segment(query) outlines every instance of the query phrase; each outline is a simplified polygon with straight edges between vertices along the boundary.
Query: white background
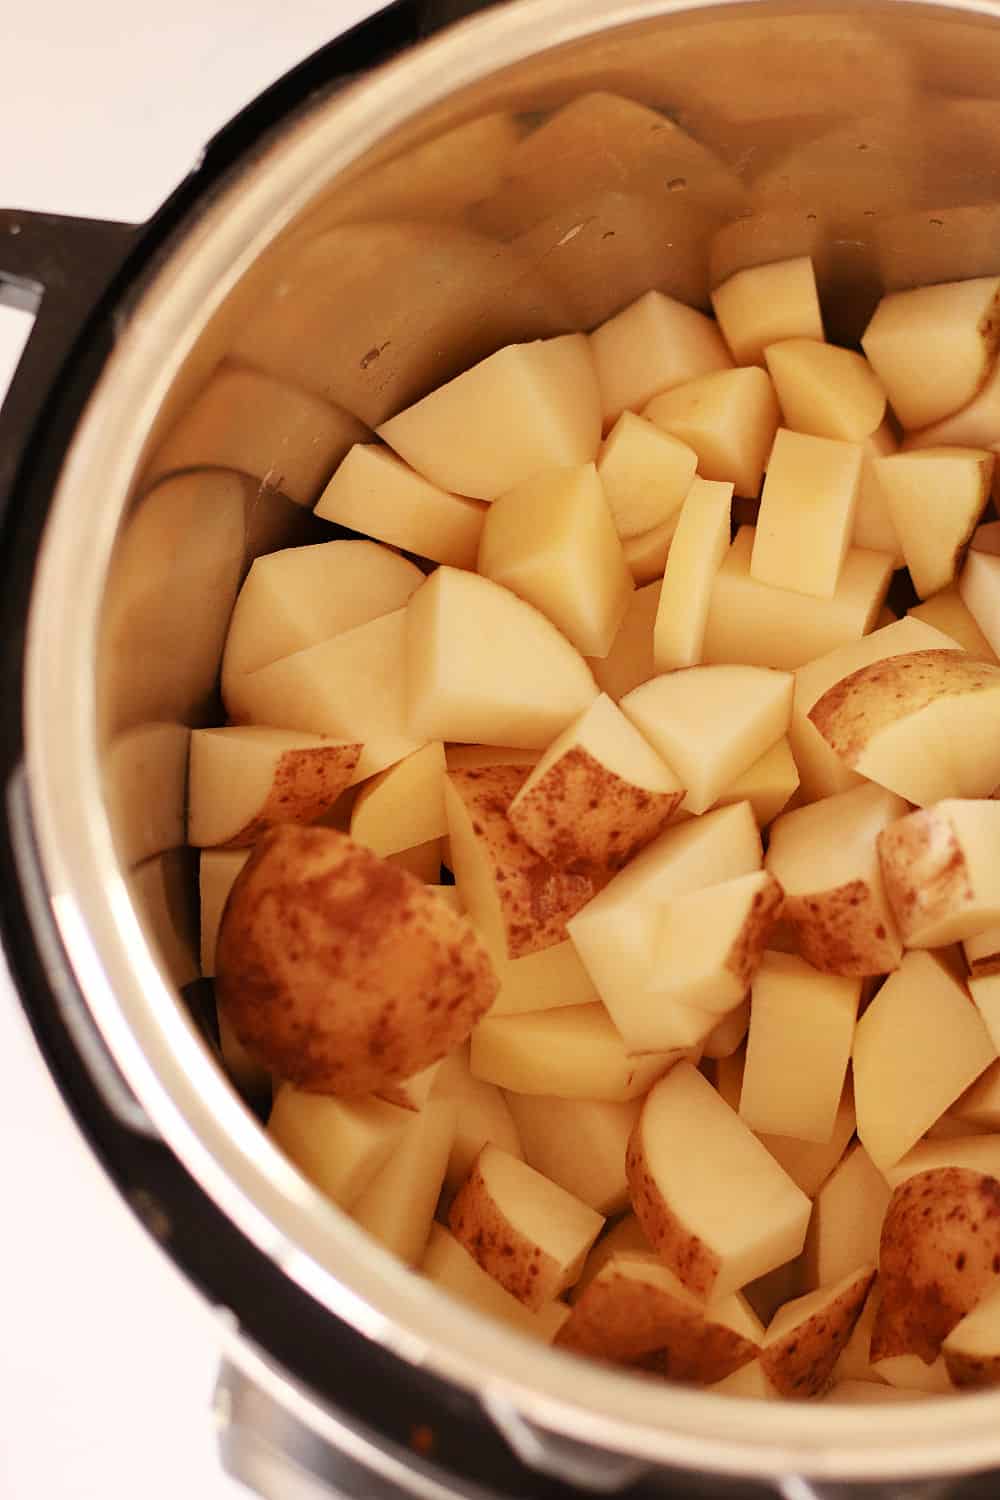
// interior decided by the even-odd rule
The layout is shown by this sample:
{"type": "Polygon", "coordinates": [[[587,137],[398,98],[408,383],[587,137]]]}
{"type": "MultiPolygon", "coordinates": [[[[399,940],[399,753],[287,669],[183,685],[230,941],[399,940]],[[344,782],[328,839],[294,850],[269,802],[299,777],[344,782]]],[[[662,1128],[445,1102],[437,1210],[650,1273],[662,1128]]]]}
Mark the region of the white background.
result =
{"type": "MultiPolygon", "coordinates": [[[[236,1500],[245,1493],[218,1470],[208,1407],[218,1357],[210,1314],[137,1227],[90,1158],[39,1058],[0,957],[0,1310],[0,1500],[236,1500]]],[[[145,15],[131,0],[27,0],[19,6],[8,0],[0,20],[3,84],[0,95],[0,206],[144,220],[195,162],[204,141],[254,94],[323,42],[379,6],[379,0],[176,0],[145,15]]],[[[28,320],[0,307],[0,393],[15,363],[28,320]]]]}

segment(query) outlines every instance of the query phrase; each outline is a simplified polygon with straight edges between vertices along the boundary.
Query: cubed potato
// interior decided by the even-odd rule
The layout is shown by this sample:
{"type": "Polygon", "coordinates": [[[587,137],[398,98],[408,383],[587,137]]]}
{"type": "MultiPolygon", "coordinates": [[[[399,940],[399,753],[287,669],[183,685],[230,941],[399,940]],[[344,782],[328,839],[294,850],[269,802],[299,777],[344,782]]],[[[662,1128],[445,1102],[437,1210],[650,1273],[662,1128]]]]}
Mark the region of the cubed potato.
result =
{"type": "Polygon", "coordinates": [[[1000,781],[1000,666],[975,661],[960,652],[925,649],[862,667],[829,688],[808,713],[812,723],[849,768],[921,806],[950,798],[986,798],[1000,781]]]}
{"type": "Polygon", "coordinates": [[[771,344],[764,351],[765,361],[781,407],[784,427],[796,432],[852,443],[861,443],[879,429],[885,415],[886,395],[880,381],[865,359],[853,351],[812,339],[796,338],[771,344]]]}
{"type": "Polygon", "coordinates": [[[862,1310],[875,1276],[874,1264],[851,1271],[833,1283],[786,1304],[775,1316],[767,1330],[760,1354],[761,1368],[781,1395],[793,1397],[812,1397],[822,1394],[830,1382],[838,1359],[848,1341],[862,1310]]]}
{"type": "Polygon", "coordinates": [[[405,656],[407,611],[398,609],[273,662],[241,678],[238,713],[233,702],[227,704],[231,717],[242,723],[299,730],[363,745],[351,779],[359,782],[415,752],[426,740],[413,735],[407,718],[405,656]]]}
{"type": "Polygon", "coordinates": [[[876,473],[916,591],[923,600],[953,583],[981,514],[989,501],[995,460],[994,455],[985,449],[930,447],[918,451],[901,453],[877,460],[876,473]]]}
{"type": "Polygon", "coordinates": [[[953,446],[976,448],[990,448],[994,446],[1000,420],[1000,361],[997,361],[979,393],[973,400],[952,415],[919,430],[906,433],[902,445],[902,451],[913,451],[929,447],[953,446]]]}
{"type": "Polygon", "coordinates": [[[908,611],[908,617],[917,619],[929,624],[951,638],[966,652],[977,659],[993,663],[997,662],[998,658],[962,599],[957,583],[951,583],[908,611]]]}
{"type": "Polygon", "coordinates": [[[445,1186],[453,1192],[465,1181],[484,1145],[491,1141],[509,1155],[524,1157],[519,1135],[504,1096],[499,1088],[474,1076],[469,1069],[469,1044],[464,1043],[443,1060],[434,1078],[433,1093],[435,1097],[452,1102],[456,1109],[453,1136],[444,1176],[445,1186]]]}
{"type": "Polygon", "coordinates": [[[760,492],[762,475],[780,422],[780,409],[770,378],[765,371],[753,367],[713,371],[655,396],[644,409],[644,415],[654,425],[689,445],[697,453],[699,474],[705,479],[733,483],[737,496],[755,498],[760,492]]]}
{"type": "Polygon", "coordinates": [[[654,1081],[674,1065],[681,1054],[674,1052],[635,1058],[627,1055],[622,1038],[602,1005],[588,1004],[539,1012],[486,1018],[474,1031],[471,1040],[470,1066],[474,1076],[511,1092],[574,1099],[622,1102],[643,1097],[654,1081]]]}
{"type": "Polygon", "coordinates": [[[600,393],[587,339],[582,335],[569,335],[505,347],[435,390],[379,427],[378,433],[412,468],[445,491],[491,501],[543,469],[586,464],[596,459],[601,432],[600,393]]]}
{"type": "Polygon", "coordinates": [[[802,958],[825,973],[859,977],[882,974],[897,968],[902,956],[902,943],[883,879],[876,841],[881,832],[909,813],[905,800],[869,782],[864,784],[781,816],[771,828],[766,865],[785,890],[784,919],[794,926],[802,958]]]}
{"type": "Polygon", "coordinates": [[[769,460],[750,566],[751,576],[758,582],[827,599],[835,597],[853,533],[862,458],[860,445],[811,436],[783,428],[778,431],[769,460]]]}
{"type": "Polygon", "coordinates": [[[417,1266],[424,1255],[454,1136],[457,1105],[449,1099],[433,1099],[411,1118],[389,1159],[355,1201],[351,1211],[356,1222],[407,1265],[417,1266]]]}
{"type": "Polygon", "coordinates": [[[892,554],[895,568],[903,566],[904,558],[879,476],[877,465],[880,459],[898,453],[899,447],[891,420],[887,418],[876,431],[862,441],[862,462],[851,545],[892,554]]]}
{"type": "Polygon", "coordinates": [[[543,858],[522,839],[508,817],[513,799],[530,774],[524,767],[496,766],[448,773],[443,788],[455,880],[468,913],[491,953],[500,961],[521,958],[566,940],[566,920],[588,902],[594,890],[589,877],[560,870],[543,858]]]}
{"type": "Polygon", "coordinates": [[[582,654],[599,657],[609,653],[635,588],[598,474],[592,463],[580,467],[548,469],[501,495],[489,509],[480,540],[478,570],[542,612],[582,654]]]}
{"type": "Polygon", "coordinates": [[[638,1006],[626,1037],[635,1051],[658,1047],[657,1031],[661,1022],[669,1029],[669,1013],[678,1005],[711,1014],[714,1023],[741,1004],[762,957],[771,930],[780,913],[783,896],[779,883],[764,870],[677,896],[666,905],[658,937],[649,991],[639,998],[649,1013],[640,1023],[638,1006]]]}
{"type": "Polygon", "coordinates": [[[356,417],[324,400],[250,368],[222,365],[158,447],[146,476],[147,484],[178,470],[213,468],[230,469],[252,476],[268,488],[279,491],[300,506],[312,506],[332,472],[354,443],[364,441],[369,431],[356,417]]]}
{"type": "Polygon", "coordinates": [[[567,940],[515,960],[493,959],[500,987],[490,1012],[492,1016],[511,1015],[566,1006],[590,1004],[598,1000],[597,992],[571,941],[567,940]]]}
{"type": "Polygon", "coordinates": [[[654,627],[661,587],[660,577],[654,581],[636,589],[610,651],[604,659],[590,658],[588,663],[600,689],[617,703],[626,692],[655,676],[654,653],[654,627]]]}
{"type": "Polygon", "coordinates": [[[886,388],[892,407],[904,428],[918,429],[946,418],[971,402],[985,382],[1000,345],[1000,280],[996,276],[921,287],[884,295],[862,338],[863,350],[886,388]]]}
{"type": "Polygon", "coordinates": [[[796,671],[793,710],[789,733],[791,748],[800,774],[802,791],[807,801],[816,801],[861,784],[862,777],[849,767],[827,742],[810,717],[811,711],[822,696],[837,683],[862,668],[916,651],[960,648],[932,622],[916,621],[908,617],[879,628],[859,640],[847,642],[803,665],[796,671]]]}
{"type": "Polygon", "coordinates": [[[284,1082],[276,1093],[268,1124],[268,1134],[305,1176],[327,1197],[343,1209],[350,1210],[385,1164],[401,1141],[413,1114],[373,1097],[348,1100],[304,1091],[284,1082]]]}
{"type": "Polygon", "coordinates": [[[603,693],[549,748],[514,797],[507,816],[524,841],[556,867],[586,873],[614,871],[625,865],[638,851],[663,831],[685,795],[678,779],[612,701],[603,693]]]}
{"type": "Polygon", "coordinates": [[[757,823],[762,829],[773,822],[793,796],[799,785],[799,773],[786,735],[768,750],[733,782],[717,799],[716,806],[723,806],[745,800],[750,802],[757,823]]]}
{"type": "Polygon", "coordinates": [[[756,528],[741,527],[715,578],[705,635],[703,661],[718,663],[736,662],[791,671],[846,643],[859,640],[873,625],[880,610],[891,579],[893,560],[889,554],[852,548],[848,551],[835,595],[826,600],[761,583],[749,573],[756,528]]]}
{"type": "Polygon", "coordinates": [[[359,531],[405,550],[455,567],[474,568],[487,509],[481,502],[452,494],[422,477],[389,450],[374,444],[358,443],[351,448],[329,480],[314,509],[322,519],[359,531]]]}
{"type": "Polygon", "coordinates": [[[953,1106],[950,1112],[958,1129],[981,1128],[991,1131],[1000,1130],[1000,1061],[993,1063],[953,1106]]]}
{"type": "Polygon", "coordinates": [[[640,412],[655,395],[714,371],[732,368],[733,363],[714,320],[661,292],[650,291],[595,330],[590,337],[600,387],[604,429],[611,429],[625,410],[640,412]]]}
{"type": "Polygon", "coordinates": [[[966,1136],[943,1139],[924,1139],[894,1164],[884,1168],[884,1174],[891,1189],[919,1174],[952,1166],[1000,1177],[1000,1142],[994,1134],[974,1134],[970,1132],[966,1136]]]}
{"type": "Polygon", "coordinates": [[[456,1238],[502,1286],[535,1312],[574,1283],[589,1250],[604,1224],[602,1216],[519,1159],[488,1143],[482,1150],[468,1178],[456,1195],[449,1211],[449,1226],[456,1238]]]}
{"type": "MultiPolygon", "coordinates": [[[[706,1036],[702,1045],[704,1057],[709,1060],[724,1061],[732,1057],[741,1047],[746,1037],[749,1026],[750,1007],[749,999],[746,999],[729,1013],[721,1018],[711,1032],[706,1036]]],[[[733,1107],[738,1108],[738,1096],[733,1107]]]]}
{"type": "Polygon", "coordinates": [[[625,1171],[625,1152],[641,1106],[640,1100],[617,1102],[566,1099],[510,1092],[504,1096],[519,1134],[525,1160],[531,1167],[603,1215],[618,1214],[631,1205],[625,1171]]]}
{"type": "Polygon", "coordinates": [[[625,558],[637,588],[661,580],[666,566],[680,514],[676,513],[667,520],[644,534],[624,540],[623,546],[625,558]]]}
{"type": "Polygon", "coordinates": [[[191,732],[184,724],[155,722],[136,725],[117,734],[102,754],[103,786],[108,803],[108,815],[121,863],[130,867],[185,842],[188,769],[191,732]]]}
{"type": "Polygon", "coordinates": [[[383,856],[393,855],[441,838],[449,832],[444,806],[444,781],[446,766],[444,747],[440,742],[431,742],[364,784],[353,806],[350,824],[350,836],[383,856]]]}
{"type": "Polygon", "coordinates": [[[793,681],[790,675],[765,668],[715,665],[693,667],[657,677],[626,695],[619,706],[672,769],[687,789],[683,807],[696,815],[710,809],[722,792],[785,734],[790,718],[793,681]]]}
{"type": "Polygon", "coordinates": [[[756,1356],[762,1331],[736,1295],[715,1303],[709,1311],[655,1255],[619,1252],[611,1256],[575,1302],[571,1315],[555,1340],[559,1348],[611,1363],[639,1367],[682,1383],[709,1384],[724,1378],[756,1356]]]}
{"type": "Polygon", "coordinates": [[[806,1288],[813,1290],[837,1281],[860,1267],[877,1262],[882,1223],[890,1198],[890,1190],[881,1172],[876,1168],[862,1145],[857,1144],[848,1151],[817,1194],[804,1250],[806,1288]]]}
{"type": "Polygon", "coordinates": [[[690,1292],[715,1300],[795,1257],[803,1246],[810,1209],[809,1200],[783,1172],[767,1151],[692,1065],[681,1062],[649,1092],[628,1151],[627,1168],[635,1211],[658,1254],[690,1292]],[[769,1204],[766,1216],[759,1212],[762,1201],[769,1204]]]}
{"type": "Polygon", "coordinates": [[[828,1142],[833,1133],[850,1057],[860,997],[860,980],[821,973],[799,957],[778,953],[765,953],[751,984],[751,1016],[739,1115],[751,1129],[819,1143],[828,1142]]]}
{"type": "Polygon", "coordinates": [[[738,365],[763,364],[765,348],[782,340],[799,339],[823,340],[824,332],[813,264],[808,255],[787,260],[747,267],[736,272],[712,292],[712,304],[722,332],[735,361],[738,365]]]}
{"type": "Polygon", "coordinates": [[[498,1320],[521,1333],[545,1343],[551,1343],[555,1332],[547,1327],[548,1307],[533,1311],[511,1294],[491,1275],[482,1268],[459,1241],[443,1225],[432,1223],[428,1244],[419,1268],[432,1284],[481,1313],[498,1320]]]}
{"type": "Polygon", "coordinates": [[[187,834],[189,843],[196,847],[249,847],[268,829],[279,823],[309,823],[328,810],[353,779],[363,748],[360,743],[288,730],[232,726],[223,728],[193,730],[190,741],[187,834]]]}
{"type": "Polygon", "coordinates": [[[592,702],[599,692],[588,666],[558,630],[538,610],[491,580],[460,570],[440,566],[413,596],[406,610],[405,663],[397,662],[406,675],[407,723],[421,743],[433,739],[510,745],[515,748],[543,749],[592,702]]]}
{"type": "Polygon", "coordinates": [[[284,657],[402,608],[425,578],[416,565],[388,548],[369,541],[341,540],[285,549],[256,559],[242,587],[229,626],[222,668],[223,696],[229,713],[235,717],[240,712],[239,678],[284,657]]]}
{"type": "Polygon", "coordinates": [[[995,1059],[996,1052],[983,1023],[964,989],[931,954],[915,949],[906,954],[899,969],[889,977],[857,1025],[853,1054],[854,1083],[859,1137],[875,1164],[883,1171],[896,1163],[995,1059]]]}
{"type": "Polygon", "coordinates": [[[761,865],[760,836],[748,804],[742,802],[669,829],[628,864],[568,925],[570,937],[613,1020],[625,1033],[637,996],[649,985],[662,907],[678,895],[758,870],[761,865]]]}
{"type": "Polygon", "coordinates": [[[568,1295],[571,1303],[577,1302],[588,1285],[613,1256],[622,1253],[651,1254],[651,1247],[634,1212],[628,1212],[608,1228],[595,1243],[588,1255],[579,1277],[568,1295]]]}
{"type": "Polygon", "coordinates": [[[973,549],[968,554],[958,582],[958,590],[963,603],[994,654],[995,660],[1000,642],[1000,556],[984,550],[973,549]]]}
{"type": "Polygon", "coordinates": [[[996,861],[997,842],[1000,838],[1000,803],[980,800],[946,800],[898,819],[879,833],[877,842],[884,883],[904,944],[909,948],[936,948],[971,937],[1000,921],[1000,873],[996,861]]]}
{"type": "Polygon", "coordinates": [[[795,1138],[764,1133],[760,1137],[762,1142],[792,1180],[810,1197],[815,1197],[841,1159],[855,1131],[856,1119],[852,1084],[849,1077],[838,1106],[833,1132],[828,1143],[803,1142],[795,1138]]]}
{"type": "Polygon", "coordinates": [[[635,413],[627,410],[622,414],[603,443],[597,462],[597,471],[619,535],[623,540],[640,536],[662,525],[678,512],[695,476],[698,458],[693,449],[635,413]]]}
{"type": "Polygon", "coordinates": [[[660,673],[700,663],[711,597],[716,575],[729,548],[733,488],[730,484],[695,478],[682,505],[663,577],[653,634],[654,664],[660,673]]]}
{"type": "Polygon", "coordinates": [[[215,975],[215,953],[219,924],[228,896],[236,877],[249,857],[250,849],[222,850],[202,850],[199,856],[200,932],[200,965],[202,975],[207,978],[215,975]]]}
{"type": "Polygon", "coordinates": [[[1000,1286],[990,1293],[958,1323],[943,1342],[942,1352],[951,1381],[959,1389],[994,1387],[1000,1383],[1000,1286]]]}

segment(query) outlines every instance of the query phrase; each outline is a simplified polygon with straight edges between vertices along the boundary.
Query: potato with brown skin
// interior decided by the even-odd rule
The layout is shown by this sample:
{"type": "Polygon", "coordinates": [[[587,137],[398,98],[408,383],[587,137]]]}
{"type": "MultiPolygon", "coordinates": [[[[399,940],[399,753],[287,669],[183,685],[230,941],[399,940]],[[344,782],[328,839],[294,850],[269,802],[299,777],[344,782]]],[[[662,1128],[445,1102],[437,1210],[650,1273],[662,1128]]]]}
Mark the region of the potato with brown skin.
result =
{"type": "Polygon", "coordinates": [[[1000,1287],[979,1303],[952,1331],[944,1342],[942,1351],[946,1367],[953,1384],[960,1389],[980,1389],[1000,1386],[1000,1287]]]}
{"type": "Polygon", "coordinates": [[[271,1070],[305,1090],[351,1097],[381,1090],[387,1083],[411,1077],[461,1043],[494,1000],[498,985],[487,955],[469,923],[407,872],[384,861],[332,828],[282,826],[265,835],[236,879],[222,917],[216,955],[216,999],[239,1037],[271,1070]]]}
{"type": "Polygon", "coordinates": [[[880,1303],[871,1338],[871,1362],[902,1355],[917,1355],[928,1365],[934,1363],[948,1334],[987,1293],[1000,1283],[1000,1179],[962,1168],[949,1167],[917,1174],[896,1187],[883,1223],[880,1248],[880,1303]]]}
{"type": "Polygon", "coordinates": [[[867,1266],[851,1272],[834,1284],[785,1304],[776,1315],[768,1329],[760,1354],[761,1368],[781,1395],[802,1399],[820,1395],[828,1388],[837,1362],[860,1316],[876,1274],[874,1267],[867,1266]]]}

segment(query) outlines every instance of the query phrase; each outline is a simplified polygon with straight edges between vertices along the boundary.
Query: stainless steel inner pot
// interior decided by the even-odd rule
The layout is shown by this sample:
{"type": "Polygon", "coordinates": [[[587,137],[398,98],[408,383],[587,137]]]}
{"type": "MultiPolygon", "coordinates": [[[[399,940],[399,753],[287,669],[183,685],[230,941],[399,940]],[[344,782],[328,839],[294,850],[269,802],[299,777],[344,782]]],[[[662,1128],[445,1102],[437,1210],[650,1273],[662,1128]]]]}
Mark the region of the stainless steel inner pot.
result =
{"type": "MultiPolygon", "coordinates": [[[[474,1393],[514,1443],[545,1461],[541,1432],[652,1463],[754,1476],[877,1479],[953,1474],[1000,1465],[1000,1394],[867,1409],[747,1402],[655,1385],[542,1350],[447,1300],[382,1252],[308,1186],[270,1144],[217,1066],[177,992],[194,975],[189,872],[182,852],[186,726],[207,722],[229,610],[251,554],[301,532],[302,513],[261,480],[202,468],[191,453],[187,478],[150,484],[159,447],[222,359],[247,360],[335,401],[371,425],[505,341],[593,325],[652,284],[704,305],[710,279],[756,261],[813,252],[836,335],[852,338],[882,289],[1000,270],[1000,11],[988,0],[922,4],[702,4],[680,0],[514,0],[453,29],[302,112],[179,236],[131,308],[71,444],[47,525],[30,613],[25,704],[29,796],[46,884],[63,943],[99,1032],[149,1119],[216,1204],[294,1282],[385,1349],[474,1393]],[[641,151],[610,145],[585,123],[547,179],[510,179],[456,131],[501,110],[527,128],[552,110],[601,90],[665,112],[641,151]],[[439,154],[405,155],[436,139],[439,154]]],[[[283,1391],[318,1433],[327,1419],[318,1404],[283,1391]]],[[[254,1376],[282,1390],[282,1374],[263,1363],[254,1376]]]]}

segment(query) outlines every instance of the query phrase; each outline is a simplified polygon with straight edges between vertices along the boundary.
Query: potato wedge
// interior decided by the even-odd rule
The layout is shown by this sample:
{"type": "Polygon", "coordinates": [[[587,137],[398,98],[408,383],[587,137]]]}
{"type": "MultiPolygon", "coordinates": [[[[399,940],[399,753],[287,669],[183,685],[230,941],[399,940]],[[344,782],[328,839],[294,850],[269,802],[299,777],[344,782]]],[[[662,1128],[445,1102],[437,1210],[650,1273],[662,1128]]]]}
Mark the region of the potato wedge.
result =
{"type": "Polygon", "coordinates": [[[274,1071],[304,1089],[358,1096],[420,1071],[462,1041],[491,1004],[498,986],[485,950],[468,923],[409,874],[390,865],[333,829],[283,827],[265,834],[238,875],[223,915],[217,948],[216,996],[238,1035],[274,1071]]]}
{"type": "Polygon", "coordinates": [[[775,1316],[768,1328],[760,1352],[761,1369],[781,1395],[807,1398],[821,1395],[829,1385],[838,1359],[846,1345],[860,1315],[876,1274],[874,1264],[850,1271],[838,1281],[786,1304],[775,1316]]]}
{"type": "Polygon", "coordinates": [[[1000,803],[980,800],[947,799],[898,819],[878,833],[877,846],[885,889],[905,945],[910,948],[937,948],[972,937],[1000,922],[1000,873],[996,866],[996,851],[1000,833],[1000,803]]]}
{"type": "Polygon", "coordinates": [[[985,1296],[952,1330],[943,1342],[942,1350],[947,1370],[953,1384],[960,1389],[980,1389],[1000,1385],[1000,1287],[985,1296]]]}

